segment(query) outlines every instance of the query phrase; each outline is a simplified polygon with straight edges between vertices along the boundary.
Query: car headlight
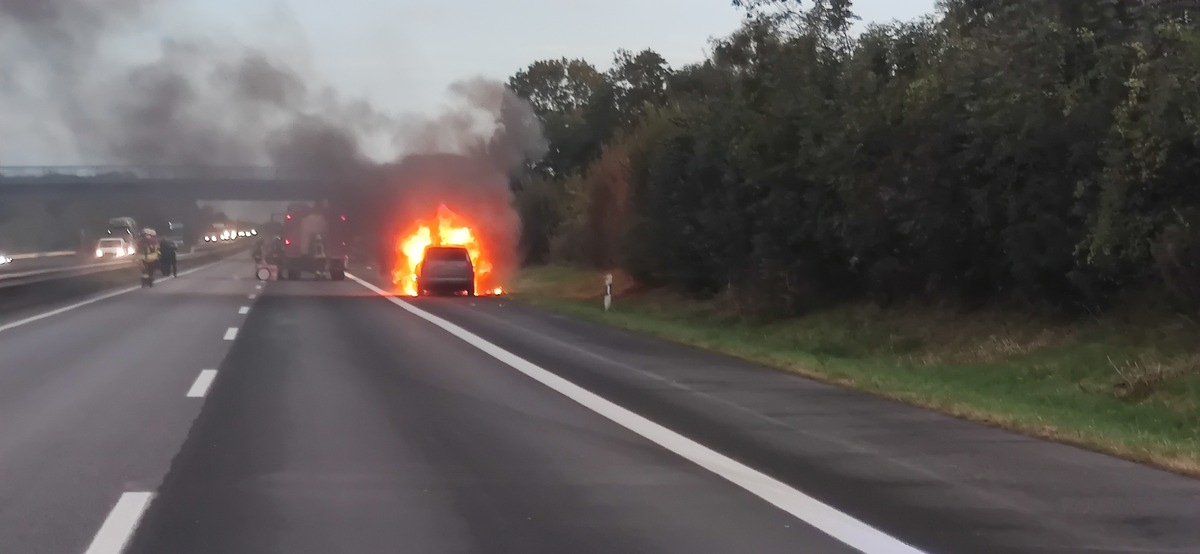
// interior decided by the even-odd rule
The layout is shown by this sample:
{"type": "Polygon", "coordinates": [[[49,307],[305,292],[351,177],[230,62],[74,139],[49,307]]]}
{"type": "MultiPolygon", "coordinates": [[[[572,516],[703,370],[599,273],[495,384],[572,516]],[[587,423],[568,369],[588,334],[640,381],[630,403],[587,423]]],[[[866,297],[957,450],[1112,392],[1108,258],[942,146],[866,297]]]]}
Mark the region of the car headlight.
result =
{"type": "Polygon", "coordinates": [[[103,256],[103,252],[100,248],[95,251],[95,255],[98,259],[99,258],[103,256]]]}
{"type": "Polygon", "coordinates": [[[133,255],[135,254],[135,250],[134,247],[128,247],[126,251],[126,254],[129,255],[133,255]]]}

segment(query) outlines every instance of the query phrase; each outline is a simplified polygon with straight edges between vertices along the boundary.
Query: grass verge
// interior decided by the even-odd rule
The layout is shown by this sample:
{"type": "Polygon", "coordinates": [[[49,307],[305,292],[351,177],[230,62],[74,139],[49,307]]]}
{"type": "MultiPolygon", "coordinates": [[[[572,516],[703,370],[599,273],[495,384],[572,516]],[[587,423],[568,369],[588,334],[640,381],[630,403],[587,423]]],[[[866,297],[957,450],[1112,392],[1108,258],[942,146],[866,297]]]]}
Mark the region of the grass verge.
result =
{"type": "Polygon", "coordinates": [[[850,305],[781,321],[760,322],[741,318],[719,301],[696,301],[661,291],[637,291],[618,274],[613,311],[604,312],[600,302],[601,274],[554,266],[528,269],[512,284],[515,298],[546,309],[741,358],[976,421],[1089,448],[1193,476],[1200,474],[1200,325],[1183,317],[1122,314],[1084,321],[1066,321],[1024,313],[972,312],[924,307],[884,309],[869,305],[850,305]]]}

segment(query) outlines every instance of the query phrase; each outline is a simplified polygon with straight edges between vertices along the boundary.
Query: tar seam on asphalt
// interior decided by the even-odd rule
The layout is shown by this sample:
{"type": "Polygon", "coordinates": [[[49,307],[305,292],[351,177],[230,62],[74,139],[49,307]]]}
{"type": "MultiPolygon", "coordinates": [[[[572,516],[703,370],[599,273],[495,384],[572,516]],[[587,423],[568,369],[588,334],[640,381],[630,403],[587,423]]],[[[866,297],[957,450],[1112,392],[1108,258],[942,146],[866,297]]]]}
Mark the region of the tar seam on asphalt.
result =
{"type": "Polygon", "coordinates": [[[456,324],[418,308],[353,275],[347,274],[349,278],[410,313],[434,325],[590,410],[727,480],[835,539],[865,554],[923,554],[921,551],[796,489],[597,395],[486,340],[456,324]]]}

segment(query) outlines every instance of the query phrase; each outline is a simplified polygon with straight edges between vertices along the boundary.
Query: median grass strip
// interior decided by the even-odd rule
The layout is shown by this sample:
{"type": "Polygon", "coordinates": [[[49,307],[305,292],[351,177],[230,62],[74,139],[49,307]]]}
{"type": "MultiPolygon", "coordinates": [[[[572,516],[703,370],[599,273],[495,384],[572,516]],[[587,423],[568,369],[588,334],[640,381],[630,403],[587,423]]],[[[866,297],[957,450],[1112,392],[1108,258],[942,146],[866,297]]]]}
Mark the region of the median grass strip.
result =
{"type": "Polygon", "coordinates": [[[638,290],[618,274],[613,311],[604,312],[601,305],[602,278],[600,273],[555,266],[526,269],[513,285],[514,297],[536,306],[764,364],[947,413],[1152,464],[1181,473],[1200,476],[1200,340],[1200,327],[1189,318],[1149,313],[1122,313],[1084,321],[993,311],[963,311],[925,307],[883,309],[867,304],[849,305],[780,321],[756,321],[742,318],[722,300],[698,301],[663,291],[638,290]]]}

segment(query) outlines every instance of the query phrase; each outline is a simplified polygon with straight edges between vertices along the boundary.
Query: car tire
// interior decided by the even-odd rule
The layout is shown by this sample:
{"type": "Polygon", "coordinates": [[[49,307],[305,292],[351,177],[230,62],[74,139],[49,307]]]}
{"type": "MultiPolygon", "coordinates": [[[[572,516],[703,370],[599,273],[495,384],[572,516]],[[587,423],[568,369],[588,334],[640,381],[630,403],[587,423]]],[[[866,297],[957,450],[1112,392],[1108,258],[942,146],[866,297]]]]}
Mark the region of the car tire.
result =
{"type": "Polygon", "coordinates": [[[343,270],[333,270],[330,275],[333,280],[338,281],[344,281],[346,276],[345,271],[343,270]]]}
{"type": "Polygon", "coordinates": [[[476,287],[472,286],[465,290],[466,296],[471,297],[475,297],[475,288],[476,287]]]}

